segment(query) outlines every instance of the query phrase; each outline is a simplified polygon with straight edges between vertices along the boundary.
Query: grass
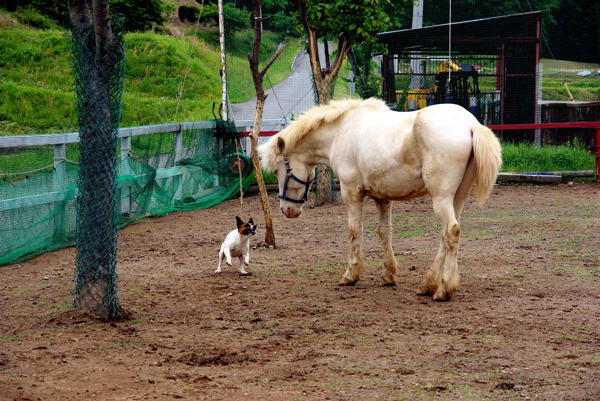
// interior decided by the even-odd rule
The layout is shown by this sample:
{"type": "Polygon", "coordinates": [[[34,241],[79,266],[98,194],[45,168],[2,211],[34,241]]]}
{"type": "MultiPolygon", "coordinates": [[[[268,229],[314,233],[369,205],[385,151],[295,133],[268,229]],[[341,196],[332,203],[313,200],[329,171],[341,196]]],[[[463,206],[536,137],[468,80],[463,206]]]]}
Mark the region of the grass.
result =
{"type": "MultiPolygon", "coordinates": [[[[218,45],[208,38],[215,33],[201,26],[198,35],[191,24],[181,24],[178,38],[153,32],[125,34],[127,69],[125,78],[121,127],[157,124],[178,121],[201,121],[212,119],[212,104],[221,102],[220,59],[218,45]]],[[[34,134],[78,131],[74,102],[72,66],[67,34],[64,30],[51,26],[45,29],[35,29],[17,22],[12,13],[1,11],[2,20],[15,22],[1,25],[0,34],[0,135],[34,134]]],[[[233,102],[242,102],[252,99],[255,94],[246,54],[250,52],[254,32],[248,30],[237,33],[227,55],[229,99],[233,102]]],[[[288,38],[286,50],[271,67],[264,83],[265,88],[280,82],[291,73],[291,65],[300,47],[299,39],[288,38]]],[[[263,63],[273,54],[280,41],[278,36],[265,32],[261,47],[261,59],[263,63]]]]}
{"type": "Polygon", "coordinates": [[[503,163],[502,172],[537,172],[560,171],[595,170],[595,157],[580,143],[575,141],[566,145],[537,147],[533,144],[529,143],[503,143],[502,148],[503,163]]]}
{"type": "Polygon", "coordinates": [[[578,76],[577,73],[587,70],[592,72],[598,70],[599,65],[591,63],[583,63],[560,60],[542,59],[541,63],[543,67],[542,90],[542,100],[549,100],[566,101],[570,100],[567,90],[563,82],[566,82],[569,90],[573,96],[574,101],[596,101],[600,100],[600,80],[598,75],[578,76]]]}

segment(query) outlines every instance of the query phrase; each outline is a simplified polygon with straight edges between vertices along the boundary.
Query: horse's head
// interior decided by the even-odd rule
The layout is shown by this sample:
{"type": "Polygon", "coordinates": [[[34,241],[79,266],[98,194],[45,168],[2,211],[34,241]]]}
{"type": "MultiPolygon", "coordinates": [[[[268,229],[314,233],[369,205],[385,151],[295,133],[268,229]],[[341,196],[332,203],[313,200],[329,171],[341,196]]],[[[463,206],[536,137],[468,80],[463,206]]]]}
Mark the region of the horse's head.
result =
{"type": "Polygon", "coordinates": [[[308,193],[311,185],[314,180],[314,167],[310,167],[302,163],[298,162],[294,163],[294,167],[292,167],[288,156],[283,156],[280,166],[274,172],[278,178],[279,190],[278,198],[280,199],[280,207],[284,215],[289,218],[294,218],[299,216],[302,212],[303,204],[308,200],[308,193]]]}
{"type": "Polygon", "coordinates": [[[263,165],[266,169],[274,172],[278,179],[279,191],[280,207],[284,215],[289,218],[297,218],[302,212],[302,206],[307,200],[309,190],[311,185],[314,180],[314,174],[315,166],[308,165],[304,163],[297,157],[289,156],[284,153],[285,149],[285,142],[283,138],[279,137],[275,137],[270,141],[259,148],[263,165]]]}

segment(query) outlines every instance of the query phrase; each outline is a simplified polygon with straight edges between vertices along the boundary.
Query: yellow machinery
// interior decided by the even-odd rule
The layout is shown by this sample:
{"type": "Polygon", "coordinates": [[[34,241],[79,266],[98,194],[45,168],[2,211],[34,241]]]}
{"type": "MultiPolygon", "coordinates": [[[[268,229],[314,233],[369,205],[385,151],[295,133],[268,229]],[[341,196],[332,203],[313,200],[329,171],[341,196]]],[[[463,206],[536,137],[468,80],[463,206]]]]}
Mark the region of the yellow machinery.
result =
{"type": "Polygon", "coordinates": [[[445,102],[447,94],[450,93],[454,103],[463,104],[468,109],[472,106],[470,103],[471,93],[478,93],[477,71],[473,69],[470,71],[465,71],[455,63],[449,60],[446,60],[439,63],[436,73],[435,80],[432,88],[425,88],[396,91],[397,101],[401,103],[403,96],[406,96],[403,109],[406,111],[418,110],[432,104],[445,102]],[[468,82],[469,78],[472,78],[473,84],[468,82]],[[455,76],[452,75],[453,71],[457,73],[455,76]],[[450,82],[447,81],[450,76],[450,82]]]}

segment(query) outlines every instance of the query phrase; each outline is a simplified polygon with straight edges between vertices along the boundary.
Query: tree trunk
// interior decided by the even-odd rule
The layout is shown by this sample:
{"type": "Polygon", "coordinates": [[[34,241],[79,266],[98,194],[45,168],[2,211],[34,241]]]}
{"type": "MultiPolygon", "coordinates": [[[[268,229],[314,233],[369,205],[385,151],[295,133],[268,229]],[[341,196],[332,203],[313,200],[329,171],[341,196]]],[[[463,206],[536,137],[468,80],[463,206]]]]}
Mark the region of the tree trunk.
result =
{"type": "Polygon", "coordinates": [[[262,120],[265,101],[267,96],[264,92],[263,83],[263,78],[268,69],[279,55],[284,51],[285,45],[281,44],[264,67],[259,72],[259,53],[262,34],[261,0],[252,0],[254,5],[254,13],[255,17],[253,49],[252,54],[248,54],[248,58],[257,97],[257,102],[253,130],[251,134],[251,155],[262,205],[265,216],[265,244],[270,247],[276,247],[275,236],[268,201],[266,188],[263,177],[257,150],[258,145],[258,141],[262,120]]]}
{"type": "Polygon", "coordinates": [[[73,25],[75,46],[81,46],[78,50],[81,63],[77,85],[78,89],[78,108],[80,131],[80,152],[79,191],[77,207],[76,258],[77,270],[76,307],[108,320],[120,317],[124,314],[117,295],[116,274],[117,252],[117,234],[116,176],[117,172],[116,153],[116,128],[119,116],[111,116],[111,98],[117,94],[110,92],[111,81],[114,77],[116,65],[122,60],[123,54],[121,44],[114,40],[109,14],[108,0],[94,0],[92,13],[86,0],[75,0],[69,3],[69,12],[73,25]]]}
{"type": "Polygon", "coordinates": [[[251,156],[255,172],[255,174],[259,190],[260,197],[265,219],[265,245],[275,248],[276,246],[276,242],[268,199],[267,192],[262,173],[259,157],[257,151],[258,141],[266,96],[257,99],[256,111],[253,130],[250,136],[251,140],[251,147],[252,151],[251,156]]]}
{"type": "MultiPolygon", "coordinates": [[[[319,105],[323,105],[327,104],[331,101],[333,94],[333,84],[337,75],[350,48],[350,43],[347,35],[340,35],[338,39],[336,55],[333,64],[329,59],[329,51],[327,50],[325,56],[325,68],[322,67],[318,49],[318,33],[312,26],[308,20],[307,11],[307,4],[306,0],[299,0],[297,4],[300,18],[308,38],[308,49],[317,101],[319,105]]],[[[332,203],[337,201],[333,184],[333,173],[330,167],[326,166],[318,166],[316,176],[315,205],[321,205],[325,203],[332,203]]]]}
{"type": "MultiPolygon", "coordinates": [[[[320,206],[326,203],[333,203],[337,201],[336,193],[333,181],[333,171],[329,166],[321,165],[316,167],[316,179],[314,203],[315,206],[320,206]]],[[[327,104],[331,101],[332,95],[332,84],[326,81],[332,76],[324,76],[320,75],[314,77],[314,86],[317,93],[318,104],[323,105],[327,104]]]]}

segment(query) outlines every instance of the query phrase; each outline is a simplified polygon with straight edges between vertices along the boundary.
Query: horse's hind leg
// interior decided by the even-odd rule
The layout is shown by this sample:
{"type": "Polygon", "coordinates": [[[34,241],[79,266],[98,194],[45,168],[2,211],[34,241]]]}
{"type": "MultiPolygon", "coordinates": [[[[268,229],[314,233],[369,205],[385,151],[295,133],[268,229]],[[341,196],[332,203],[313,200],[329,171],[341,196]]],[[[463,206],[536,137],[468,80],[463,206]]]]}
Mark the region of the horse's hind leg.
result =
{"type": "Polygon", "coordinates": [[[378,233],[383,245],[384,251],[384,261],[385,271],[383,277],[384,286],[392,286],[396,285],[398,269],[398,264],[395,257],[392,246],[392,212],[391,201],[379,199],[374,199],[377,206],[379,217],[379,224],[378,233]]]}
{"type": "Polygon", "coordinates": [[[342,186],[342,196],[346,205],[348,214],[350,249],[350,253],[348,266],[346,270],[339,281],[339,285],[354,285],[359,279],[364,267],[364,260],[362,252],[362,240],[363,234],[362,219],[363,197],[356,194],[351,194],[342,186]]]}
{"type": "Polygon", "coordinates": [[[418,294],[432,294],[434,300],[443,301],[450,300],[455,296],[459,281],[459,276],[457,262],[457,257],[461,233],[460,226],[456,218],[454,208],[454,201],[453,197],[434,197],[433,202],[434,210],[442,225],[441,241],[437,256],[433,264],[419,288],[418,294]]]}

